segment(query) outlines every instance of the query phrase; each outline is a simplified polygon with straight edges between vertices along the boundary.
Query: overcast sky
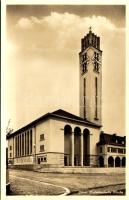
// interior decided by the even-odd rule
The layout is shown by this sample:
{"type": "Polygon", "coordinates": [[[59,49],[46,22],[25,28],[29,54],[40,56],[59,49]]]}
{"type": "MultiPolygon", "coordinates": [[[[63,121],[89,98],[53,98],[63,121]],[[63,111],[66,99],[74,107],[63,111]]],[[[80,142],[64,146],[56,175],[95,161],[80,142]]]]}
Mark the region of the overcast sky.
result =
{"type": "Polygon", "coordinates": [[[81,38],[89,32],[89,27],[91,26],[93,32],[101,37],[101,49],[103,52],[102,64],[103,78],[102,77],[103,85],[102,107],[103,131],[111,133],[118,133],[120,136],[125,134],[124,116],[125,92],[125,7],[123,6],[70,6],[31,6],[23,5],[11,6],[13,5],[7,7],[7,64],[5,70],[6,78],[5,87],[5,105],[6,109],[5,122],[7,123],[9,118],[11,118],[11,125],[15,130],[23,126],[47,112],[51,112],[60,108],[70,112],[79,116],[79,60],[80,44],[81,38]]]}

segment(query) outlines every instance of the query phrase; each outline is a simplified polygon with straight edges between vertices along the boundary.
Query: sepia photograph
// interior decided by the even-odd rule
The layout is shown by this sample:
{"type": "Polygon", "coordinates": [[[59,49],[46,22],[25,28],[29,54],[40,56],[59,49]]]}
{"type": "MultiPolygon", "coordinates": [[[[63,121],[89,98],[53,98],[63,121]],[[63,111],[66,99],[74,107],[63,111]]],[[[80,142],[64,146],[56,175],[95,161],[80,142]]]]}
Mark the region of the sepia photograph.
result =
{"type": "Polygon", "coordinates": [[[6,64],[4,68],[4,90],[3,94],[4,100],[4,123],[6,142],[6,167],[6,194],[8,197],[29,195],[34,196],[79,196],[126,196],[126,139],[125,116],[125,53],[126,5],[121,5],[71,4],[24,4],[18,5],[9,3],[6,7],[6,64]]]}

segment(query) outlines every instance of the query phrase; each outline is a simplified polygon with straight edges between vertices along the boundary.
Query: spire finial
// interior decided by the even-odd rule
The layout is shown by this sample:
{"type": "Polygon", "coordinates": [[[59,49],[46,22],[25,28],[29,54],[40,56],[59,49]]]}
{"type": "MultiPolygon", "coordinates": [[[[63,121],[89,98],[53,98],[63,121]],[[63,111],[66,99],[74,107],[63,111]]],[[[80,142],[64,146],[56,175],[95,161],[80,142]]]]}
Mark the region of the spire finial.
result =
{"type": "Polygon", "coordinates": [[[92,32],[91,27],[92,29],[91,25],[89,28],[89,32],[92,32]]]}

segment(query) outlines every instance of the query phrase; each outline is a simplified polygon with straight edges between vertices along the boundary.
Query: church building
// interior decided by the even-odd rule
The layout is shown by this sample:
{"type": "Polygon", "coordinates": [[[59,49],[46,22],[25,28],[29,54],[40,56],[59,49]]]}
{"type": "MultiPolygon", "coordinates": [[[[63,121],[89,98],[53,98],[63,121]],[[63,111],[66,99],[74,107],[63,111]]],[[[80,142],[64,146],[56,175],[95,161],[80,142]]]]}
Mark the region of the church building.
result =
{"type": "MultiPolygon", "coordinates": [[[[107,144],[102,141],[102,131],[101,133],[102,121],[101,111],[102,104],[101,100],[102,94],[102,52],[100,48],[100,37],[94,34],[90,29],[88,34],[82,38],[81,43],[81,50],[79,54],[79,60],[80,64],[79,68],[80,78],[80,84],[79,88],[80,90],[79,96],[80,100],[80,116],[77,116],[61,109],[55,111],[44,115],[28,124],[16,131],[12,133],[7,135],[8,145],[8,162],[13,166],[19,168],[28,168],[33,169],[34,166],[49,167],[49,168],[54,167],[58,168],[69,167],[113,167],[116,165],[114,163],[108,162],[108,158],[110,155],[110,151],[105,157],[105,153],[100,151],[101,146],[101,150],[107,148],[115,144],[107,144]]],[[[125,166],[125,157],[125,150],[117,151],[117,157],[119,157],[119,152],[121,152],[121,159],[123,159],[123,165],[119,164],[119,166],[125,166]]],[[[121,145],[117,144],[119,147],[119,149],[125,149],[125,137],[120,137],[119,140],[121,145]]]]}

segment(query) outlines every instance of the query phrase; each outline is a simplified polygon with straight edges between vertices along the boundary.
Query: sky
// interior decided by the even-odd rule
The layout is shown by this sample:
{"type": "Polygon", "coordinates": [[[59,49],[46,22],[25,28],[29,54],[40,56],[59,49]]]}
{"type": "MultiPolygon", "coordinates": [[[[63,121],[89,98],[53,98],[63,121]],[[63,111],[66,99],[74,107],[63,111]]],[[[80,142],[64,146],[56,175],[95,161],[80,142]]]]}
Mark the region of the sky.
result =
{"type": "Polygon", "coordinates": [[[16,130],[46,113],[51,112],[57,109],[63,109],[79,116],[79,53],[81,49],[81,40],[89,31],[89,27],[91,26],[94,33],[100,36],[101,48],[103,52],[102,63],[102,130],[108,133],[116,133],[119,135],[125,135],[125,7],[109,5],[104,6],[94,5],[90,6],[86,5],[81,6],[77,5],[66,6],[60,5],[44,5],[40,6],[30,5],[8,5],[6,14],[7,16],[7,26],[6,33],[7,37],[6,48],[6,66],[4,70],[5,74],[4,92],[5,100],[5,116],[4,114],[5,127],[7,124],[9,119],[11,119],[11,127],[16,130]]]}

